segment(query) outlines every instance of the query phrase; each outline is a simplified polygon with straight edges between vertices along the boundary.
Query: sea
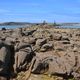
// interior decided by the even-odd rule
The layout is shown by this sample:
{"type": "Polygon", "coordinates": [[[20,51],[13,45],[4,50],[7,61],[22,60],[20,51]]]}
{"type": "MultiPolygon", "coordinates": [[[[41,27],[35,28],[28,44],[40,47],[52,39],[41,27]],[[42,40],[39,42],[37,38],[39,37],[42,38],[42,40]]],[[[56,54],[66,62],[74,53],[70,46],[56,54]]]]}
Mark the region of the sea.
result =
{"type": "Polygon", "coordinates": [[[24,25],[12,25],[8,26],[4,25],[6,26],[0,26],[0,29],[4,28],[8,29],[12,29],[24,27],[24,25]]]}
{"type": "Polygon", "coordinates": [[[59,26],[62,28],[80,28],[80,26],[59,26]]]}
{"type": "MultiPolygon", "coordinates": [[[[12,25],[10,26],[0,26],[0,29],[4,28],[9,29],[13,29],[17,28],[26,27],[23,25],[12,25]]],[[[80,26],[57,26],[60,28],[80,28],[80,26]]],[[[29,26],[25,26],[27,27],[29,27],[29,26]]]]}

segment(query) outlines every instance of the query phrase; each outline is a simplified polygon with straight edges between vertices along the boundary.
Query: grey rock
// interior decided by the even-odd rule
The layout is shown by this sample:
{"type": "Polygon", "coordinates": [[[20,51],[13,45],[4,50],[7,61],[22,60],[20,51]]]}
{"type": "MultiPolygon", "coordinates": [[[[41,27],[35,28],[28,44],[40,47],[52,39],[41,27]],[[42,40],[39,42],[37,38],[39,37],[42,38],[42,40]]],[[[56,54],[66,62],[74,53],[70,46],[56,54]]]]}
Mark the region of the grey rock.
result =
{"type": "Polygon", "coordinates": [[[6,42],[2,42],[1,44],[0,42],[0,73],[1,75],[5,75],[6,73],[6,75],[11,74],[9,72],[11,67],[13,66],[13,62],[14,58],[13,59],[14,53],[14,47],[12,45],[8,45],[6,42]]]}
{"type": "Polygon", "coordinates": [[[41,47],[42,46],[36,45],[34,46],[33,47],[33,51],[38,52],[40,51],[41,47]]]}
{"type": "Polygon", "coordinates": [[[17,40],[14,38],[10,37],[6,37],[6,39],[5,40],[9,42],[15,42],[17,40]]]}
{"type": "Polygon", "coordinates": [[[11,36],[14,38],[17,38],[22,37],[22,28],[18,28],[14,30],[11,36]]]}
{"type": "Polygon", "coordinates": [[[70,41],[65,41],[67,40],[61,42],[64,44],[70,44],[70,41]]]}
{"type": "Polygon", "coordinates": [[[63,46],[61,42],[54,42],[54,49],[60,51],[64,51],[65,49],[64,48],[64,44],[63,46]]]}
{"type": "Polygon", "coordinates": [[[46,44],[45,44],[41,47],[40,51],[44,52],[45,51],[51,50],[53,47],[53,45],[49,43],[46,44]]]}
{"type": "Polygon", "coordinates": [[[32,37],[26,37],[26,39],[25,37],[23,41],[29,44],[34,44],[34,46],[36,42],[36,38],[32,37]]]}
{"type": "Polygon", "coordinates": [[[0,77],[0,80],[7,80],[7,78],[5,77],[0,77]]]}
{"type": "Polygon", "coordinates": [[[62,38],[60,39],[70,41],[68,35],[64,36],[66,35],[62,36],[62,38]]]}
{"type": "Polygon", "coordinates": [[[65,75],[66,74],[66,75],[70,75],[71,72],[75,64],[75,56],[74,56],[74,53],[71,54],[67,54],[67,55],[66,54],[65,55],[63,55],[61,57],[55,56],[54,55],[50,56],[50,54],[49,55],[45,55],[45,57],[43,57],[44,56],[44,53],[38,56],[38,57],[36,58],[36,61],[35,63],[32,71],[33,73],[38,73],[39,74],[47,72],[47,74],[62,74],[62,75],[64,74],[65,75]],[[41,56],[42,56],[42,57],[41,56]],[[41,57],[41,58],[40,57],[41,57]],[[42,65],[42,66],[41,66],[42,65]]]}
{"type": "Polygon", "coordinates": [[[56,40],[61,40],[62,36],[61,34],[57,34],[57,33],[53,35],[53,39],[56,40]]]}
{"type": "Polygon", "coordinates": [[[42,45],[46,43],[46,39],[39,39],[36,41],[36,45],[42,46],[42,45]]]}
{"type": "Polygon", "coordinates": [[[33,67],[32,72],[32,73],[37,74],[42,74],[48,70],[49,64],[47,62],[43,61],[38,57],[36,57],[36,61],[33,67]]]}
{"type": "Polygon", "coordinates": [[[37,39],[45,38],[50,39],[52,39],[52,35],[49,30],[45,29],[39,29],[41,28],[37,29],[37,31],[33,33],[33,36],[37,39]]]}
{"type": "Polygon", "coordinates": [[[27,43],[21,42],[17,44],[16,44],[15,48],[15,52],[20,51],[18,50],[23,49],[27,47],[30,47],[32,51],[32,49],[31,45],[30,45],[27,43]]]}
{"type": "Polygon", "coordinates": [[[29,69],[27,67],[29,63],[30,63],[32,59],[35,55],[35,53],[33,51],[31,46],[29,45],[27,45],[23,43],[24,44],[21,43],[17,48],[15,53],[15,57],[14,70],[16,72],[21,72],[19,71],[29,69]]]}
{"type": "Polygon", "coordinates": [[[33,34],[36,30],[27,30],[29,31],[24,31],[23,34],[24,36],[28,36],[33,34]]]}

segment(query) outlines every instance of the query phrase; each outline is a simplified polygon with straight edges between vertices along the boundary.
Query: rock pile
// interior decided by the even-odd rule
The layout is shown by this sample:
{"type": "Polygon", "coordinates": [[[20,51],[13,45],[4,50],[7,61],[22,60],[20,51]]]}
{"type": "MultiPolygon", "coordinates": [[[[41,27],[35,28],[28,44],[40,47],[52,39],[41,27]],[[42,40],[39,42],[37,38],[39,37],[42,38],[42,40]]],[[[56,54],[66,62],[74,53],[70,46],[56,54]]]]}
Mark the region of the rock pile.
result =
{"type": "MultiPolygon", "coordinates": [[[[39,27],[34,26],[36,27],[25,28],[11,29],[1,30],[0,33],[0,77],[1,75],[0,80],[5,80],[13,78],[15,74],[17,74],[16,75],[22,71],[28,71],[29,68],[33,59],[35,58],[35,63],[34,63],[32,68],[31,73],[36,74],[46,74],[60,76],[64,78],[62,79],[68,79],[72,77],[73,77],[77,80],[80,78],[80,44],[80,29],[56,29],[51,27],[51,28],[48,27],[47,29],[45,26],[45,28],[38,26],[39,27]]],[[[16,78],[14,79],[16,80],[16,78]]]]}

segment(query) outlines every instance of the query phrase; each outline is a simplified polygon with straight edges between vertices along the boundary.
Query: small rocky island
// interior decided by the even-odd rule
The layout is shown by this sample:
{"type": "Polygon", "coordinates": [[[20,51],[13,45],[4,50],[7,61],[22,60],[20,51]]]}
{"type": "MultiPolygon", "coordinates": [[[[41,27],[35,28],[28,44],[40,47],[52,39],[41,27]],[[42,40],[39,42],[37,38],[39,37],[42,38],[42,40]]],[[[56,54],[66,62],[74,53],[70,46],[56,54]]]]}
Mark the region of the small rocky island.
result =
{"type": "Polygon", "coordinates": [[[80,29],[67,29],[57,28],[53,26],[46,24],[43,24],[39,25],[34,25],[30,27],[26,27],[26,26],[22,28],[10,29],[4,29],[0,30],[0,80],[80,80],[80,29]]]}

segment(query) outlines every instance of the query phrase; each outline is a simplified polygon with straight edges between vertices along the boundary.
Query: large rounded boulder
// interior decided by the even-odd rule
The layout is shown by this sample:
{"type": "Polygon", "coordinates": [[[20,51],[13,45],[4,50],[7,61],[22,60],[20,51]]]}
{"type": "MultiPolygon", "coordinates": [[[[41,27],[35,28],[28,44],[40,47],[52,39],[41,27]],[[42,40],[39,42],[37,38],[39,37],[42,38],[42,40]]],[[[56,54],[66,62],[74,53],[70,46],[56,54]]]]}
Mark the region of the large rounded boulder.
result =
{"type": "Polygon", "coordinates": [[[16,47],[15,52],[15,57],[14,70],[15,72],[19,72],[23,70],[25,70],[29,68],[29,64],[34,56],[35,56],[35,54],[32,49],[31,45],[25,43],[21,43],[16,47]]]}
{"type": "Polygon", "coordinates": [[[0,41],[0,76],[9,76],[11,73],[12,68],[14,60],[14,46],[10,44],[9,43],[4,41],[0,41]]]}

